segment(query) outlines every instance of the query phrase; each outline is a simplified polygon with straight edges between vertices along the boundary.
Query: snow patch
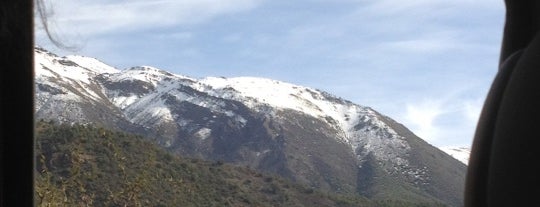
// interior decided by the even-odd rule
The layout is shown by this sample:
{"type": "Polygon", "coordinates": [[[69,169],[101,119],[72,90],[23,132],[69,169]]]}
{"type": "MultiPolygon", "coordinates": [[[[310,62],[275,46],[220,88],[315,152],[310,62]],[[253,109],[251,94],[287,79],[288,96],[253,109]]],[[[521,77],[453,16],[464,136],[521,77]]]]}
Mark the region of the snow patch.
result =
{"type": "Polygon", "coordinates": [[[194,135],[199,138],[203,140],[208,139],[206,138],[210,137],[212,130],[208,128],[202,128],[198,130],[194,135]]]}
{"type": "Polygon", "coordinates": [[[85,68],[98,74],[107,73],[117,73],[121,71],[104,63],[94,58],[79,56],[71,55],[73,56],[66,56],[66,59],[70,60],[85,68]]]}
{"type": "Polygon", "coordinates": [[[114,105],[118,106],[120,109],[124,109],[135,102],[139,97],[137,95],[127,96],[123,96],[115,95],[117,96],[112,96],[111,101],[114,105]]]}
{"type": "Polygon", "coordinates": [[[440,149],[443,151],[466,165],[468,165],[471,149],[468,147],[441,147],[440,149]]]}

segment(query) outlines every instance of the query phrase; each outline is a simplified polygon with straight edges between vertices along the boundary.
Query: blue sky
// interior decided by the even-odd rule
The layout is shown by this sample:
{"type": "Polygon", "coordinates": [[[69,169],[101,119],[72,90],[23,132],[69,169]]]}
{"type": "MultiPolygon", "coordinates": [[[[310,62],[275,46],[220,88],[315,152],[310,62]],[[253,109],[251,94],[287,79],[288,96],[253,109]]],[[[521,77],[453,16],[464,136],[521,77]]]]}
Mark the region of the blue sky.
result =
{"type": "Polygon", "coordinates": [[[37,24],[36,43],[61,55],[76,54],[94,57],[120,69],[141,65],[148,65],[172,72],[197,78],[209,76],[251,76],[271,78],[324,90],[364,106],[368,106],[403,123],[416,134],[436,146],[469,146],[483,101],[496,72],[503,27],[504,5],[502,0],[322,0],[152,0],[56,0],[48,3],[51,27],[55,36],[65,44],[77,46],[77,51],[57,49],[48,41],[37,24]]]}

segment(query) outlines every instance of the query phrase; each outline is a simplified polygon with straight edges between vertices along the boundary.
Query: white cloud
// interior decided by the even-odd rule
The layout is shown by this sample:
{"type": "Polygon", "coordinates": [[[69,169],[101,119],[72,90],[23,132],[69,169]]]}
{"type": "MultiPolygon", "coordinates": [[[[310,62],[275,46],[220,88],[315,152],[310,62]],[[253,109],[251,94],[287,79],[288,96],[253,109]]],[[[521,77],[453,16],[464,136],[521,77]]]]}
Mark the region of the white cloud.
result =
{"type": "Polygon", "coordinates": [[[172,40],[187,41],[193,38],[193,34],[189,32],[177,32],[173,33],[162,33],[154,34],[155,37],[162,39],[166,41],[168,40],[172,40]]]}
{"type": "Polygon", "coordinates": [[[464,108],[463,112],[468,121],[468,125],[473,126],[475,126],[477,123],[484,103],[484,99],[483,97],[472,101],[469,101],[464,103],[464,108]]]}
{"type": "Polygon", "coordinates": [[[434,141],[437,139],[439,131],[438,126],[434,126],[434,121],[441,115],[444,113],[442,103],[439,101],[430,100],[426,100],[419,103],[411,104],[407,104],[406,108],[406,112],[405,119],[408,124],[417,135],[418,136],[428,141],[434,141]]]}
{"type": "Polygon", "coordinates": [[[254,8],[261,2],[258,0],[154,0],[150,1],[144,0],[119,1],[73,0],[57,0],[48,8],[54,10],[54,14],[50,20],[57,24],[62,30],[61,32],[84,34],[84,36],[116,32],[131,32],[139,30],[167,26],[173,26],[198,23],[203,22],[216,17],[222,15],[249,10],[254,8]]]}
{"type": "Polygon", "coordinates": [[[390,38],[380,44],[384,48],[389,51],[400,52],[418,52],[422,53],[441,52],[459,48],[466,48],[471,47],[463,41],[463,37],[466,36],[463,31],[461,31],[457,28],[450,28],[435,22],[433,22],[426,28],[418,26],[412,26],[397,37],[390,38]],[[415,30],[414,34],[410,33],[415,30]]]}
{"type": "Polygon", "coordinates": [[[473,96],[469,96],[473,93],[469,90],[461,89],[436,97],[426,97],[418,101],[412,99],[407,101],[405,111],[406,112],[396,116],[400,120],[412,131],[418,136],[436,146],[450,146],[448,145],[470,147],[480,112],[483,106],[485,95],[473,96]]]}
{"type": "MultiPolygon", "coordinates": [[[[454,11],[458,11],[461,9],[488,9],[492,10],[494,9],[498,10],[503,5],[503,1],[492,2],[494,0],[455,0],[451,1],[443,0],[410,0],[406,1],[398,0],[382,0],[370,1],[366,0],[365,2],[369,4],[368,9],[378,13],[382,15],[405,14],[412,14],[414,15],[416,11],[423,10],[428,10],[441,12],[454,11]]],[[[441,13],[436,14],[441,16],[441,13]]]]}

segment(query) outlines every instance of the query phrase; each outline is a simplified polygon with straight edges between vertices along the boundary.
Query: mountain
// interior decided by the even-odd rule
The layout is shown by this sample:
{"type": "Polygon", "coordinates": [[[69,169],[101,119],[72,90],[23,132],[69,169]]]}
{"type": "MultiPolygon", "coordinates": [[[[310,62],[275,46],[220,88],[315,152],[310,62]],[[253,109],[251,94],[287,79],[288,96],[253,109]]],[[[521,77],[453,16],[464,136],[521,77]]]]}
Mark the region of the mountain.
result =
{"type": "Polygon", "coordinates": [[[458,160],[467,165],[468,163],[471,151],[471,149],[467,147],[442,147],[440,149],[453,157],[458,160]]]}
{"type": "Polygon", "coordinates": [[[399,198],[408,201],[442,202],[454,206],[461,206],[466,166],[440,150],[420,139],[404,126],[370,108],[356,104],[319,90],[274,80],[250,77],[229,78],[215,77],[196,79],[167,72],[153,67],[143,66],[119,70],[92,58],[77,56],[59,57],[41,48],[36,48],[36,118],[52,120],[62,123],[90,124],[147,136],[161,147],[178,155],[194,158],[232,163],[279,175],[287,179],[326,191],[338,193],[357,193],[373,199],[399,198]]]}

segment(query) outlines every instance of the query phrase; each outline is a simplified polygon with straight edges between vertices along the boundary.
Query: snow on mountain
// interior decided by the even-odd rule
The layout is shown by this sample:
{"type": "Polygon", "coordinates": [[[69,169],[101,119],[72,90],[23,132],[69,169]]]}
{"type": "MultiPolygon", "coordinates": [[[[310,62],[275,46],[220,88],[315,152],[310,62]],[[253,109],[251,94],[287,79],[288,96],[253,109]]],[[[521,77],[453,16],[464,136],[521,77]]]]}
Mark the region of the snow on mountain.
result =
{"type": "Polygon", "coordinates": [[[83,118],[84,110],[79,103],[93,102],[94,103],[101,103],[107,100],[101,91],[99,86],[94,79],[95,76],[108,72],[119,72],[119,71],[95,59],[77,56],[59,57],[41,48],[37,48],[35,55],[35,72],[36,90],[37,94],[36,99],[36,110],[39,115],[42,111],[40,109],[47,109],[42,113],[52,113],[63,114],[59,118],[70,120],[77,120],[83,118]]]}
{"type": "MultiPolygon", "coordinates": [[[[93,58],[78,56],[60,57],[37,47],[35,64],[36,82],[36,117],[54,119],[62,122],[99,123],[119,129],[147,133],[155,137],[157,143],[181,154],[212,159],[224,159],[251,165],[316,185],[324,185],[332,189],[357,189],[353,185],[345,184],[366,175],[361,173],[384,173],[403,177],[406,183],[417,187],[428,186],[433,175],[446,173],[431,165],[438,164],[430,158],[438,157],[434,153],[443,153],[422,142],[408,130],[398,127],[394,121],[370,108],[353,103],[319,90],[280,81],[253,77],[238,77],[234,78],[212,77],[197,79],[171,73],[149,66],[141,66],[119,70],[93,58]]],[[[445,163],[457,169],[459,176],[463,174],[461,164],[448,156],[443,158],[445,163]]],[[[446,192],[445,188],[462,182],[461,176],[445,178],[454,184],[430,188],[446,192]]],[[[444,196],[457,202],[461,193],[444,196]]],[[[361,178],[371,180],[376,178],[361,178]]]]}
{"type": "Polygon", "coordinates": [[[70,55],[65,57],[65,59],[72,61],[78,65],[82,67],[98,74],[107,73],[117,73],[121,71],[104,63],[94,58],[72,55],[70,55]]]}
{"type": "Polygon", "coordinates": [[[68,79],[68,81],[76,82],[89,83],[93,71],[80,67],[73,62],[66,58],[51,58],[47,56],[41,55],[36,56],[36,61],[42,66],[43,70],[36,70],[36,78],[59,78],[68,79]]]}
{"type": "Polygon", "coordinates": [[[468,165],[469,157],[470,157],[471,149],[468,147],[441,147],[440,149],[466,165],[468,165]]]}
{"type": "MultiPolygon", "coordinates": [[[[144,125],[173,121],[175,118],[162,97],[170,95],[176,99],[192,103],[196,105],[211,108],[213,111],[235,116],[233,112],[222,109],[218,103],[208,103],[215,101],[178,90],[179,87],[189,87],[206,94],[219,98],[240,101],[247,106],[256,110],[265,106],[298,111],[324,121],[335,126],[342,134],[336,138],[349,145],[352,152],[356,153],[360,159],[371,153],[379,159],[391,162],[398,166],[404,166],[408,164],[403,158],[408,152],[410,148],[405,140],[379,118],[377,113],[370,108],[351,103],[321,91],[306,87],[269,79],[252,77],[221,78],[210,77],[199,80],[180,75],[173,74],[150,66],[133,67],[126,70],[119,70],[109,66],[93,58],[78,56],[71,56],[63,57],[49,56],[45,51],[38,54],[36,58],[38,64],[42,66],[37,72],[37,79],[58,78],[65,78],[79,86],[83,92],[96,100],[102,98],[105,93],[108,100],[121,109],[128,120],[134,123],[144,125]],[[97,90],[93,84],[98,78],[107,90],[97,90]]],[[[240,122],[245,121],[244,117],[236,116],[240,122]]]]}
{"type": "MultiPolygon", "coordinates": [[[[336,127],[341,134],[335,138],[339,141],[347,144],[360,160],[368,154],[372,154],[380,160],[388,161],[394,163],[394,167],[406,167],[408,163],[405,158],[411,148],[403,137],[399,135],[379,117],[380,115],[371,108],[358,105],[315,89],[270,79],[251,77],[226,78],[222,77],[210,77],[199,80],[185,76],[173,74],[150,66],[133,67],[125,70],[119,70],[103,63],[93,58],[78,56],[72,56],[62,57],[52,56],[44,50],[37,49],[36,64],[37,79],[63,78],[79,86],[82,92],[95,100],[105,98],[121,110],[126,119],[133,123],[144,125],[171,122],[176,119],[180,119],[173,114],[164,97],[170,96],[176,100],[188,102],[202,107],[206,107],[217,113],[226,114],[240,122],[246,122],[245,118],[237,115],[233,112],[224,108],[222,103],[214,99],[205,98],[196,93],[201,93],[218,98],[239,101],[254,110],[259,110],[265,106],[298,111],[324,121],[336,127]],[[187,93],[180,88],[190,88],[195,94],[187,93]],[[105,89],[98,89],[97,85],[102,85],[105,89]]],[[[74,99],[80,98],[76,94],[70,97],[74,99]]],[[[38,108],[46,101],[39,101],[38,108]]]]}
{"type": "Polygon", "coordinates": [[[46,51],[42,49],[36,49],[36,54],[35,59],[37,64],[38,64],[42,67],[36,70],[36,78],[66,78],[72,81],[90,84],[91,78],[99,74],[106,73],[116,73],[120,71],[97,60],[97,59],[79,56],[68,56],[64,57],[52,56],[46,51]]]}
{"type": "Polygon", "coordinates": [[[304,112],[315,117],[321,116],[325,116],[323,109],[316,105],[314,96],[320,96],[319,92],[315,92],[314,90],[304,87],[298,86],[292,84],[279,81],[262,78],[247,77],[229,78],[215,78],[212,77],[201,80],[202,83],[212,86],[213,89],[218,89],[231,88],[239,92],[238,96],[253,98],[257,101],[249,103],[253,107],[258,103],[264,103],[275,107],[286,108],[304,112]]]}
{"type": "Polygon", "coordinates": [[[224,78],[208,77],[200,82],[211,86],[213,92],[207,91],[223,98],[234,98],[238,100],[252,100],[247,102],[249,106],[255,108],[261,104],[266,104],[279,108],[295,110],[337,125],[339,127],[339,131],[343,132],[342,141],[350,145],[353,152],[359,153],[358,158],[363,157],[371,153],[379,159],[392,162],[398,166],[405,166],[409,163],[403,158],[410,148],[404,139],[395,132],[389,126],[379,119],[377,113],[370,108],[361,106],[335,97],[327,93],[306,87],[269,79],[250,77],[224,78]],[[236,91],[236,97],[231,97],[217,92],[226,88],[236,91]]]}

